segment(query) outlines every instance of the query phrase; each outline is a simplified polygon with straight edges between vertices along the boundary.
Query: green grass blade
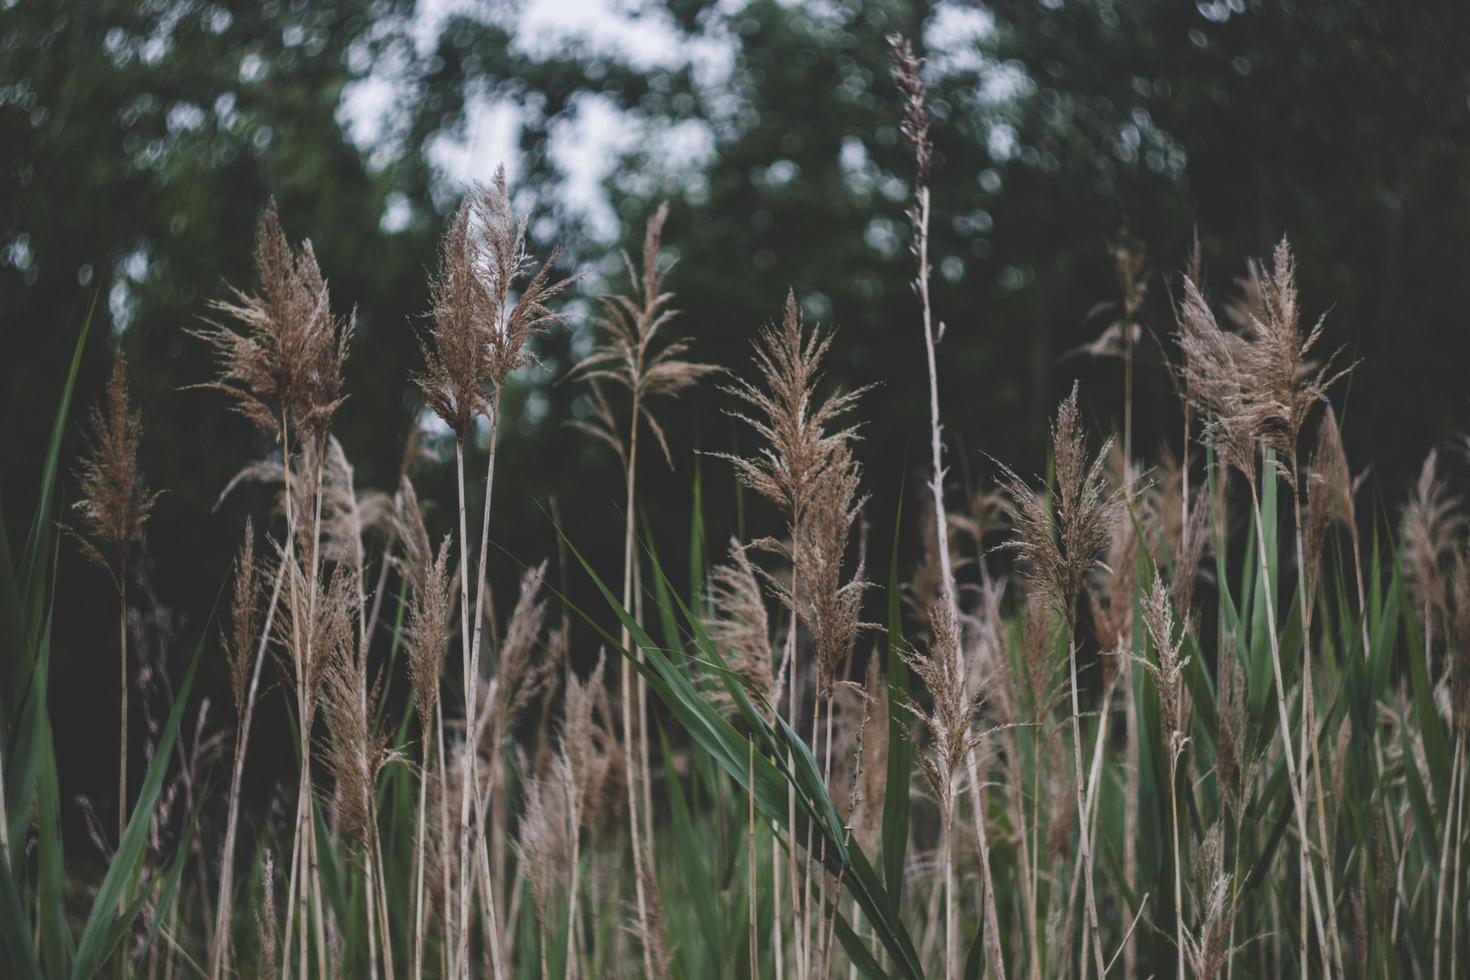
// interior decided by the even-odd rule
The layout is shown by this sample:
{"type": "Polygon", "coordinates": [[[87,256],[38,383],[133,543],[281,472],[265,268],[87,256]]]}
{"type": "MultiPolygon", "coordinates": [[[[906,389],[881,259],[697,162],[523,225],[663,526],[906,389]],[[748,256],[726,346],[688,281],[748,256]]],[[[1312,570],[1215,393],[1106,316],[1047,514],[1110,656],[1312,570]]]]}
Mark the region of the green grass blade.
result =
{"type": "Polygon", "coordinates": [[[126,913],[120,921],[117,914],[119,899],[136,875],[146,855],[150,822],[172,755],[205,643],[206,630],[195,649],[187,672],[177,694],[118,849],[100,887],[81,935],[72,972],[72,980],[87,980],[97,974],[104,964],[109,937],[116,926],[126,926],[136,912],[126,913]]]}

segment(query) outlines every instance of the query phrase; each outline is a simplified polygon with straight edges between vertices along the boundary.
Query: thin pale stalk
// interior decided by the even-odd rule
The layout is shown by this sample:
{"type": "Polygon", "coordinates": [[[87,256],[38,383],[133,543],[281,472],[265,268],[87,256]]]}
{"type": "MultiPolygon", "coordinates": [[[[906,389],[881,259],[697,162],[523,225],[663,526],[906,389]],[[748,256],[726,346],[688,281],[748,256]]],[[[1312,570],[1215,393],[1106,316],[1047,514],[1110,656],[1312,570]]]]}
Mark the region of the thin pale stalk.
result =
{"type": "Polygon", "coordinates": [[[464,743],[461,753],[461,807],[459,829],[459,903],[456,949],[452,971],[463,980],[468,978],[469,918],[472,888],[470,880],[469,855],[471,832],[471,799],[475,788],[472,776],[475,751],[475,714],[470,635],[472,611],[469,600],[466,513],[464,474],[464,441],[462,436],[456,439],[456,468],[460,549],[459,572],[461,595],[462,676],[466,717],[464,743]]]}
{"type": "Polygon", "coordinates": [[[956,980],[960,976],[958,923],[956,903],[956,893],[958,885],[955,869],[954,844],[955,801],[953,785],[946,789],[948,796],[945,803],[943,818],[944,828],[944,862],[945,920],[945,970],[947,980],[956,980]]]}
{"type": "MultiPolygon", "coordinates": [[[[120,571],[118,579],[119,613],[119,648],[120,684],[118,795],[118,843],[120,848],[127,820],[128,677],[127,660],[126,573],[125,568],[120,571]]],[[[128,944],[122,944],[118,949],[117,972],[119,979],[125,975],[128,962],[128,944]]],[[[131,888],[125,888],[119,895],[118,911],[120,916],[125,911],[131,888]]]]}
{"type": "MultiPolygon", "coordinates": [[[[125,569],[118,577],[119,601],[119,682],[120,705],[119,722],[118,837],[119,843],[126,828],[127,816],[128,681],[126,598],[125,569]]],[[[120,902],[126,902],[126,895],[120,897],[120,902]]]]}
{"type": "Polygon", "coordinates": [[[1093,953],[1099,979],[1105,972],[1093,879],[1091,845],[1089,840],[1086,797],[1082,765],[1080,728],[1081,724],[1076,661],[1075,616],[1068,613],[1068,654],[1070,677],[1070,693],[1073,718],[1072,728],[1075,770],[1077,775],[1076,790],[1081,857],[1083,864],[1086,913],[1087,917],[1084,927],[1084,935],[1090,934],[1093,953]]]}
{"type": "Polygon", "coordinates": [[[747,788],[747,914],[748,950],[751,980],[758,980],[759,974],[757,931],[757,917],[758,913],[757,890],[756,850],[754,779],[754,741],[748,741],[747,788]]]}
{"type": "Polygon", "coordinates": [[[1454,847],[1452,897],[1450,905],[1451,912],[1450,951],[1450,977],[1458,976],[1458,927],[1460,919],[1465,916],[1465,909],[1460,902],[1460,882],[1463,865],[1461,861],[1461,843],[1464,837],[1464,824],[1463,819],[1466,791],[1464,771],[1465,759],[1465,736],[1461,735],[1457,745],[1461,760],[1461,775],[1454,817],[1455,832],[1454,837],[1454,847]]]}
{"type": "MultiPolygon", "coordinates": [[[[1284,757],[1286,761],[1299,837],[1304,852],[1311,845],[1304,803],[1299,790],[1301,785],[1290,733],[1289,712],[1287,706],[1273,598],[1273,585],[1271,581],[1265,544],[1265,530],[1259,496],[1254,481],[1250,481],[1253,511],[1257,529],[1256,538],[1262,577],[1262,589],[1267,614],[1268,636],[1271,650],[1284,757]]],[[[1315,879],[1308,863],[1306,875],[1309,904],[1319,943],[1325,960],[1330,956],[1315,879]]],[[[1307,937],[1303,934],[1301,957],[1307,957],[1307,937]]],[[[1307,975],[1303,964],[1302,975],[1307,975]]]]}
{"type": "Polygon", "coordinates": [[[1298,588],[1299,605],[1303,626],[1304,696],[1304,723],[1301,731],[1304,782],[1310,778],[1316,798],[1316,816],[1322,852],[1322,860],[1329,931],[1339,972],[1345,967],[1336,910],[1335,873],[1333,869],[1331,842],[1325,820],[1326,807],[1321,782],[1321,762],[1316,748],[1315,691],[1312,676],[1311,628],[1312,624],[1312,591],[1315,586],[1306,565],[1303,544],[1301,494],[1293,492],[1296,554],[1301,581],[1298,588]]]}
{"type": "Polygon", "coordinates": [[[283,562],[278,567],[275,581],[256,654],[243,714],[237,727],[232,772],[227,809],[228,813],[223,849],[213,948],[211,952],[209,974],[211,980],[219,980],[230,954],[230,941],[235,841],[237,834],[240,794],[249,735],[262,667],[280,594],[285,567],[283,562]]]}
{"type": "Polygon", "coordinates": [[[449,849],[451,840],[450,831],[451,824],[448,803],[447,757],[448,753],[443,712],[443,697],[437,700],[435,708],[439,751],[436,756],[440,789],[437,807],[442,845],[439,849],[441,885],[445,909],[441,917],[444,934],[444,941],[440,951],[440,974],[446,976],[451,972],[452,965],[449,961],[457,952],[453,939],[452,921],[454,917],[450,908],[453,898],[449,849]]]}
{"type": "MultiPolygon", "coordinates": [[[[501,388],[497,384],[490,409],[489,444],[480,541],[478,576],[474,609],[474,635],[470,650],[467,680],[467,732],[477,731],[479,665],[483,622],[490,519],[501,404],[501,388]]],[[[493,929],[489,937],[493,975],[498,980],[502,975],[498,929],[493,929]]],[[[478,795],[480,784],[478,773],[478,754],[473,752],[472,739],[467,745],[467,774],[478,795]]],[[[476,798],[476,836],[483,838],[483,803],[476,798]]],[[[493,882],[487,881],[487,890],[483,899],[490,907],[490,919],[495,920],[493,882]]],[[[465,931],[461,944],[468,942],[468,903],[462,900],[462,926],[465,931]]],[[[464,535],[463,479],[461,474],[461,535],[464,535]]],[[[468,970],[467,947],[466,955],[461,964],[462,971],[468,970]]]]}
{"type": "Polygon", "coordinates": [[[1176,919],[1176,945],[1177,957],[1176,976],[1180,978],[1186,977],[1184,954],[1185,949],[1183,899],[1180,869],[1182,859],[1178,813],[1178,751],[1171,748],[1170,775],[1170,810],[1173,845],[1174,908],[1176,919]]]}
{"type": "MultiPolygon", "coordinates": [[[[386,879],[387,873],[380,840],[376,802],[371,807],[371,821],[373,850],[376,857],[376,865],[379,870],[377,878],[377,911],[382,942],[382,955],[385,980],[394,980],[394,958],[393,953],[386,879]]],[[[370,900],[369,909],[371,915],[373,904],[370,900]]]]}
{"type": "MultiPolygon", "coordinates": [[[[629,818],[629,830],[634,868],[636,909],[640,928],[647,937],[649,928],[648,905],[645,890],[643,823],[640,814],[642,783],[640,769],[639,731],[643,726],[643,720],[635,694],[632,672],[626,665],[621,671],[620,695],[623,720],[624,766],[629,818]]],[[[622,606],[631,616],[636,518],[635,507],[638,422],[639,402],[635,391],[625,479],[625,519],[622,606]]],[[[625,624],[620,631],[620,645],[641,663],[642,650],[631,650],[631,633],[625,624]]],[[[644,954],[645,968],[651,963],[646,948],[644,954]]]]}
{"type": "Polygon", "coordinates": [[[369,974],[370,980],[377,980],[378,974],[376,909],[377,905],[374,875],[373,855],[371,848],[364,848],[364,895],[367,906],[367,931],[369,974]]]}
{"type": "MultiPolygon", "coordinates": [[[[1433,940],[1433,967],[1431,976],[1437,979],[1441,975],[1440,970],[1442,947],[1444,906],[1450,871],[1450,858],[1455,831],[1453,807],[1457,796],[1457,788],[1463,780],[1463,740],[1457,738],[1451,771],[1451,779],[1447,797],[1444,835],[1441,843],[1434,917],[1433,940]]],[[[1456,917],[1456,909],[1452,905],[1451,916],[1456,917]]]]}
{"type": "Polygon", "coordinates": [[[422,980],[423,956],[426,934],[424,926],[425,910],[425,842],[428,774],[430,737],[427,721],[423,727],[424,756],[420,773],[416,830],[414,870],[415,880],[414,915],[414,961],[413,974],[414,980],[422,980]]]}
{"type": "Polygon", "coordinates": [[[574,967],[580,957],[581,944],[577,936],[577,919],[580,885],[580,819],[574,802],[569,819],[572,841],[568,898],[566,953],[564,975],[565,980],[573,980],[576,973],[574,967]]]}

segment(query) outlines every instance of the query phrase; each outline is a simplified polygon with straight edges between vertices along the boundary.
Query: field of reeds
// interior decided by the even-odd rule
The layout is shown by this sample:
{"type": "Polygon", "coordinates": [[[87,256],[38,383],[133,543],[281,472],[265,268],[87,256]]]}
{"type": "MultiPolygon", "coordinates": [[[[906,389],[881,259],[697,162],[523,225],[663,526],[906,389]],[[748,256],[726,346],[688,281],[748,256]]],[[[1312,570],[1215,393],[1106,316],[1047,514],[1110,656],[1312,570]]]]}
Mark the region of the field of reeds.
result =
{"type": "Polygon", "coordinates": [[[1206,291],[1201,258],[1157,276],[1126,236],[1115,245],[1118,291],[1095,352],[1118,356],[1121,433],[1091,432],[1076,389],[1055,410],[1046,473],[1029,475],[982,456],[979,487],[950,477],[951,431],[984,443],[983,420],[939,418],[943,330],[929,306],[929,114],[915,56],[894,38],[894,69],[916,167],[912,205],[913,347],[928,363],[930,417],[912,420],[928,476],[876,514],[855,446],[886,392],[826,385],[822,365],[842,335],[804,319],[794,296],[752,333],[747,364],[702,364],[670,291],[662,209],[596,319],[598,343],[566,382],[587,386],[597,410],[578,424],[622,463],[622,567],[593,567],[548,509],[546,559],[527,566],[509,609],[487,591],[496,500],[517,492],[515,472],[495,466],[504,390],[560,317],[569,287],[553,255],[533,255],[503,176],[469,194],[444,234],[415,380],[456,468],[455,499],[421,500],[412,479],[420,448],[407,445],[396,486],[359,488],[332,421],[353,407],[339,381],[354,327],[307,243],[293,245],[273,204],[265,208],[254,249],[258,280],[219,297],[191,334],[217,356],[218,373],[189,382],[238,409],[276,448],[236,478],[270,487],[276,506],[250,516],[212,624],[175,655],[170,711],[149,724],[143,753],[117,728],[119,807],[93,827],[110,861],[94,879],[64,854],[48,673],[56,617],[116,616],[119,719],[127,719],[129,563],[156,496],[136,465],[147,422],[131,405],[122,356],[101,395],[73,391],[87,324],[59,402],[32,523],[0,532],[0,763],[0,972],[13,977],[850,977],[1457,977],[1470,969],[1464,804],[1470,713],[1470,555],[1452,458],[1429,448],[1417,486],[1376,488],[1341,447],[1353,366],[1321,343],[1326,296],[1299,296],[1287,241],[1222,289],[1206,291]],[[637,479],[648,464],[698,452],[667,441],[660,420],[693,385],[718,386],[746,436],[745,452],[703,459],[700,478],[738,481],[762,536],[708,541],[698,503],[683,554],[659,554],[637,479]],[[1134,445],[1131,409],[1135,352],[1146,344],[1161,352],[1178,399],[1177,438],[1165,446],[1134,445]],[[113,577],[115,608],[71,609],[53,574],[60,549],[78,548],[113,577]],[[251,752],[263,700],[284,699],[294,752],[285,760],[251,752]],[[286,767],[295,789],[260,812],[246,812],[242,777],[250,766],[286,767]],[[207,717],[190,690],[203,658],[226,661],[233,710],[207,717]],[[1174,323],[1141,322],[1146,289],[1168,289],[1174,323]],[[90,436],[83,459],[61,460],[62,433],[80,423],[90,436]],[[900,567],[900,539],[921,541],[919,564],[900,567]],[[595,587],[596,605],[570,599],[571,581],[595,587]]]}

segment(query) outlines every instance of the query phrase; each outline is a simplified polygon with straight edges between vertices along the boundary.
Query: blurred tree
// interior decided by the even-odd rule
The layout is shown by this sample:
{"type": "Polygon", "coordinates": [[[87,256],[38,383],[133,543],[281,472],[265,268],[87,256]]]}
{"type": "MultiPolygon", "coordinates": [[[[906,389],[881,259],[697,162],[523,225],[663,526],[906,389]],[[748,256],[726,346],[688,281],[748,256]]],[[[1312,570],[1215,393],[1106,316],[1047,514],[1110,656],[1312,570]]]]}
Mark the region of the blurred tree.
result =
{"type": "MultiPolygon", "coordinates": [[[[534,207],[537,251],[562,238],[587,294],[620,284],[621,268],[570,199],[553,143],[563,124],[610,112],[621,135],[603,169],[613,212],[630,244],[659,199],[673,202],[666,240],[680,261],[668,280],[698,358],[745,370],[753,328],[776,312],[789,284],[810,317],[838,326],[833,381],[883,384],[869,398],[862,451],[881,527],[899,483],[920,472],[926,384],[904,214],[912,166],[898,133],[899,97],[889,77],[884,35],[904,31],[929,55],[935,126],[933,251],[936,314],[946,323],[940,379],[954,490],[992,469],[980,450],[1029,470],[1041,467],[1045,421],[1066,381],[1078,374],[1095,423],[1112,427],[1121,416],[1122,370],[1115,362],[1062,357],[1099,332],[1088,311],[1117,292],[1106,247],[1125,219],[1155,270],[1143,319],[1169,343],[1168,288],[1199,226],[1210,287],[1223,293],[1244,262],[1288,232],[1299,247],[1305,310],[1330,310],[1326,348],[1348,345],[1374,410],[1345,412],[1349,456],[1396,496],[1430,443],[1465,423],[1466,281],[1457,268],[1470,222],[1467,75],[1470,10],[1449,2],[1300,4],[1274,0],[939,3],[649,0],[616,9],[675,39],[664,59],[520,36],[517,5],[451,6],[440,22],[408,0],[207,3],[200,0],[0,2],[0,395],[10,425],[0,488],[11,533],[29,509],[49,411],[78,325],[95,294],[101,332],[127,347],[145,420],[144,459],[151,485],[168,488],[149,532],[150,577],[176,628],[200,629],[227,567],[242,509],[264,507],[264,494],[208,514],[229,475],[270,448],[208,393],[178,390],[209,375],[204,349],[183,333],[231,283],[247,287],[253,225],[268,194],[277,196],[289,235],[314,239],[340,312],[357,306],[359,325],[337,428],[364,485],[390,486],[418,401],[408,373],[420,363],[413,334],[443,217],[459,193],[436,169],[435,146],[465,138],[488,102],[516,111],[519,202],[534,207]],[[370,79],[387,107],[379,140],[359,146],[344,96],[370,79]]],[[[515,558],[535,560],[554,548],[541,507],[553,494],[574,538],[608,569],[618,567],[617,461],[561,423],[586,407],[579,385],[554,383],[587,345],[590,326],[575,317],[514,394],[502,465],[519,492],[500,498],[494,540],[515,558]]],[[[59,627],[59,693],[76,712],[107,711],[106,692],[69,667],[88,665],[107,628],[80,617],[59,627]]],[[[1174,401],[1146,341],[1136,389],[1135,440],[1140,457],[1178,434],[1174,401]]],[[[682,548],[693,463],[686,453],[671,473],[653,459],[640,479],[665,546],[682,548]]],[[[727,448],[734,434],[712,385],[669,420],[675,445],[727,448]]],[[[703,466],[715,547],[734,511],[726,468],[703,466]]],[[[62,568],[75,610],[102,601],[107,584],[73,562],[62,568]]],[[[83,367],[82,400],[101,388],[107,353],[94,342],[83,367]]],[[[443,467],[425,468],[425,498],[452,499],[443,467]]],[[[508,596],[516,567],[493,562],[498,590],[508,596]]],[[[82,744],[59,745],[70,775],[82,744]]]]}

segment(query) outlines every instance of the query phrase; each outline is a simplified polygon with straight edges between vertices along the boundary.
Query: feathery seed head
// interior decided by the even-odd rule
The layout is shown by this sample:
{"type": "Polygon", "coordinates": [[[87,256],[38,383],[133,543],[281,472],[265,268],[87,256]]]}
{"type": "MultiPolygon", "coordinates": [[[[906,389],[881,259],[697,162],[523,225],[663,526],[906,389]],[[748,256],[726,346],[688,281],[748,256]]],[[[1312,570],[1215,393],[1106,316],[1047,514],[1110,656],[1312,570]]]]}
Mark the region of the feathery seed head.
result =
{"type": "Polygon", "coordinates": [[[646,423],[655,436],[667,462],[673,460],[661,426],[647,401],[654,396],[676,397],[704,377],[719,370],[718,366],[686,360],[690,342],[681,338],[657,345],[658,334],[678,313],[669,307],[674,295],[663,290],[666,270],[660,266],[663,230],[669,207],[665,201],[648,221],[639,271],[625,252],[623,258],[632,286],[629,294],[602,297],[600,314],[594,321],[600,340],[593,352],[572,369],[574,373],[592,382],[597,407],[592,421],[573,423],[612,445],[622,459],[627,450],[601,386],[601,381],[627,389],[635,402],[639,416],[632,424],[646,423]]]}
{"type": "Polygon", "coordinates": [[[1417,607],[1429,615],[1424,627],[1432,631],[1448,615],[1447,582],[1444,567],[1450,545],[1464,520],[1458,513],[1459,500],[1449,493],[1438,471],[1438,450],[1431,450],[1424,462],[1413,493],[1404,508],[1400,524],[1407,584],[1417,607]]]}
{"type": "Polygon", "coordinates": [[[81,526],[74,532],[85,555],[120,581],[129,551],[137,539],[158,495],[149,493],[144,486],[137,458],[141,434],[141,416],[129,407],[125,356],[119,351],[115,354],[104,406],[94,406],[91,412],[86,454],[80,460],[77,475],[82,497],[73,505],[81,526]]]}
{"type": "Polygon", "coordinates": [[[211,306],[224,320],[211,320],[192,332],[213,348],[220,363],[215,380],[200,386],[222,390],[234,400],[233,408],[263,430],[282,437],[282,421],[318,438],[325,433],[340,402],[341,371],[354,329],[355,315],[341,321],[332,315],[328,287],[309,241],[294,251],[285,237],[273,199],[261,219],[254,258],[261,291],[249,294],[235,289],[233,301],[216,301],[211,306]]]}
{"type": "Polygon", "coordinates": [[[921,77],[922,60],[916,55],[909,40],[901,34],[891,33],[886,38],[890,50],[891,74],[904,96],[904,117],[901,126],[902,134],[913,148],[918,178],[921,183],[927,181],[932,153],[932,143],[929,136],[930,116],[927,104],[927,93],[921,77]]]}
{"type": "Polygon", "coordinates": [[[774,662],[771,648],[769,619],[756,569],[745,548],[732,538],[730,544],[730,560],[717,566],[711,574],[709,582],[709,607],[713,613],[709,626],[711,636],[718,645],[729,666],[754,692],[756,704],[771,703],[774,690],[774,662]]]}
{"type": "Polygon", "coordinates": [[[1017,551],[1033,590],[1057,604],[1071,620],[1071,611],[1086,573],[1099,564],[1107,546],[1112,522],[1118,518],[1119,493],[1108,489],[1105,466],[1111,439],[1089,463],[1078,411],[1078,386],[1074,384],[1072,392],[1060,407],[1052,433],[1056,489],[1049,500],[1007,467],[1001,467],[1017,537],[1010,544],[1017,551]]]}
{"type": "Polygon", "coordinates": [[[734,465],[743,484],[780,506],[792,527],[798,526],[813,498],[821,474],[835,462],[839,448],[854,438],[855,426],[837,427],[864,390],[837,393],[824,399],[815,393],[821,374],[821,362],[831,344],[831,334],[804,330],[793,291],[788,293],[780,323],[763,326],[756,342],[754,359],[760,385],[738,378],[723,390],[747,405],[749,413],[730,413],[750,425],[766,444],[755,458],[722,455],[734,465]]]}
{"type": "Polygon", "coordinates": [[[235,561],[231,628],[225,642],[232,695],[238,718],[243,716],[246,683],[259,630],[258,616],[261,591],[254,551],[253,524],[247,516],[241,547],[235,561]]]}

